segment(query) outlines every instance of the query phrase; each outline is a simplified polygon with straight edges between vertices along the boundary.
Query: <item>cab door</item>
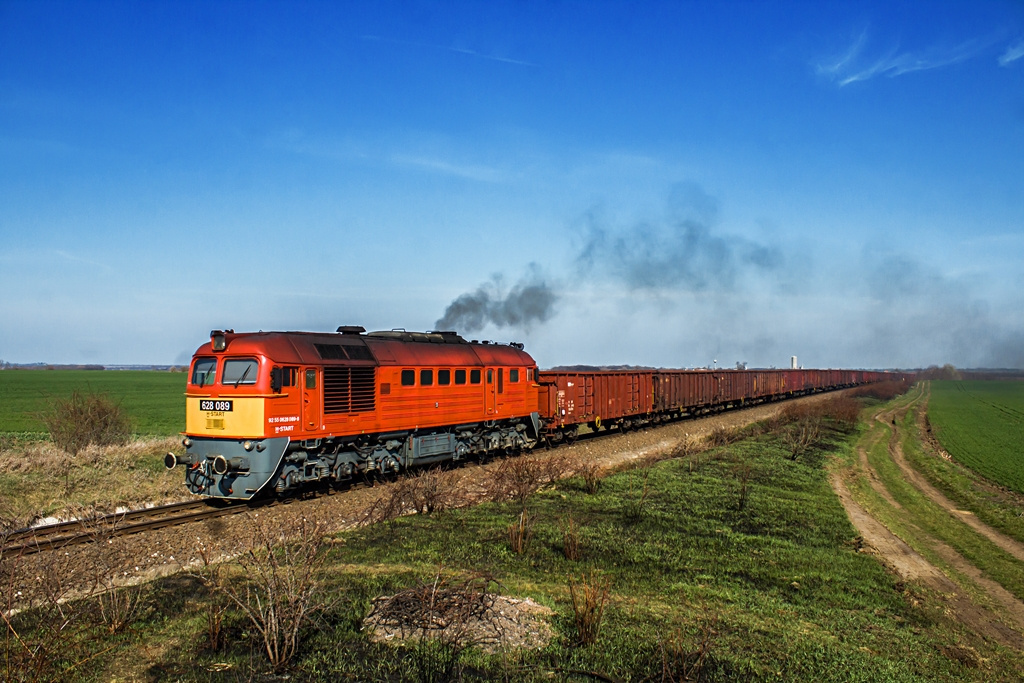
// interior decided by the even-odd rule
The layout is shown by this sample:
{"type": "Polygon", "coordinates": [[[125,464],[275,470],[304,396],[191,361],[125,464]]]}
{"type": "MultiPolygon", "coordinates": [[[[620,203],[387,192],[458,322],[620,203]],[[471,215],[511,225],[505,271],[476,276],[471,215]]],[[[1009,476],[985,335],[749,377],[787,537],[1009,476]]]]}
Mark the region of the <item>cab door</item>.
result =
{"type": "Polygon", "coordinates": [[[497,399],[495,379],[495,371],[492,367],[484,370],[485,378],[485,403],[486,413],[488,417],[494,416],[497,408],[497,399]]]}
{"type": "Polygon", "coordinates": [[[320,390],[320,371],[316,368],[304,368],[302,380],[302,424],[305,431],[317,431],[320,427],[320,413],[321,409],[320,390]]]}

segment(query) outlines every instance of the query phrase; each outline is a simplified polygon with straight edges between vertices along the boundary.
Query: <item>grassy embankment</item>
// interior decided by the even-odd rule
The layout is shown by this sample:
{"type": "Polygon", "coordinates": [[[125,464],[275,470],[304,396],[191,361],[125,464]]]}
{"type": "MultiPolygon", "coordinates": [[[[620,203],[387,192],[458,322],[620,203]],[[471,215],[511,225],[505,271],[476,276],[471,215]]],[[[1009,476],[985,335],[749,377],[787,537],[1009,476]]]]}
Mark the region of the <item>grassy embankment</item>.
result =
{"type": "MultiPolygon", "coordinates": [[[[870,555],[858,552],[857,536],[829,485],[824,465],[835,456],[852,465],[856,439],[877,437],[862,427],[852,436],[829,430],[827,443],[791,460],[791,450],[778,435],[762,434],[710,451],[606,477],[596,493],[589,493],[582,479],[568,479],[529,498],[528,508],[536,523],[524,553],[511,551],[508,530],[522,509],[515,503],[492,503],[437,514],[406,517],[345,534],[330,546],[322,580],[335,602],[303,640],[291,672],[297,680],[424,680],[443,663],[436,648],[372,644],[359,627],[372,599],[434,576],[440,567],[457,577],[488,571],[508,596],[529,597],[554,609],[555,641],[538,652],[488,656],[470,649],[457,660],[467,678],[482,680],[680,680],[697,665],[704,680],[765,680],[810,681],[1015,680],[1024,665],[1021,655],[992,646],[930,606],[920,587],[902,585],[870,555]],[[586,575],[610,581],[610,597],[596,645],[579,646],[570,603],[568,580],[586,575]],[[580,559],[566,559],[566,528],[570,518],[578,529],[580,559]]],[[[156,680],[230,680],[264,670],[255,633],[241,615],[229,609],[223,622],[227,643],[220,651],[203,650],[211,600],[191,578],[174,577],[146,587],[147,610],[118,637],[85,641],[83,655],[115,645],[117,650],[85,663],[77,674],[85,681],[125,674],[122,662],[148,662],[138,673],[156,680]]]]}
{"type": "Polygon", "coordinates": [[[35,517],[72,511],[76,508],[96,506],[103,508],[140,503],[182,493],[180,472],[171,477],[162,467],[162,454],[179,445],[177,435],[184,427],[184,397],[186,374],[180,373],[143,371],[5,370],[0,376],[0,508],[23,522],[35,517]],[[50,442],[42,417],[56,399],[63,399],[75,391],[105,394],[121,405],[130,417],[136,439],[124,447],[89,448],[71,459],[50,442]]]}

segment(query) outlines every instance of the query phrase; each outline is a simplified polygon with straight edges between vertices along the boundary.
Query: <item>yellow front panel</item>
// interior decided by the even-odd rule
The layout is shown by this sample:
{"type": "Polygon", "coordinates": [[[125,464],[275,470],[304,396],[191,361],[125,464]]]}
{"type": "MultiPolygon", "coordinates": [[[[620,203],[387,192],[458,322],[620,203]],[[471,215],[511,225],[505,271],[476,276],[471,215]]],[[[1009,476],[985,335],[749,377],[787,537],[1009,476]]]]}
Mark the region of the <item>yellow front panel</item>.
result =
{"type": "Polygon", "coordinates": [[[186,397],[186,433],[192,435],[213,436],[239,438],[250,437],[263,437],[265,428],[264,419],[264,398],[241,398],[227,397],[216,399],[193,397],[186,397]],[[221,401],[231,401],[231,411],[202,410],[199,402],[208,400],[221,401]]]}

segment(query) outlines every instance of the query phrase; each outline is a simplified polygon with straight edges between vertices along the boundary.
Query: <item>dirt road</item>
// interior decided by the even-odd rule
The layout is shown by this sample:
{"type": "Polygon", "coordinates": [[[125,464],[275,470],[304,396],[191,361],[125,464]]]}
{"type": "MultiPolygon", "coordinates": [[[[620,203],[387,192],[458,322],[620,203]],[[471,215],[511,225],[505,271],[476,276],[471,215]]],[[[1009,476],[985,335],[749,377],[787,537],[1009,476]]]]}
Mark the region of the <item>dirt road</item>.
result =
{"type": "MultiPolygon", "coordinates": [[[[850,477],[861,475],[887,504],[898,510],[902,507],[895,499],[869,461],[867,454],[885,432],[878,428],[873,439],[857,448],[857,469],[843,473],[834,472],[831,478],[832,485],[852,522],[864,540],[892,570],[905,579],[917,581],[933,590],[958,619],[980,633],[1006,646],[1024,651],[1024,603],[943,541],[909,522],[917,539],[962,577],[966,577],[982,591],[993,606],[980,605],[969,597],[960,578],[948,576],[867,512],[852,496],[847,485],[850,477]]],[[[894,409],[884,407],[871,417],[875,422],[888,425],[891,431],[887,451],[905,479],[946,513],[956,518],[1018,560],[1024,561],[1024,545],[981,522],[969,512],[961,510],[908,463],[902,450],[900,424],[907,411],[917,406],[926,407],[928,395],[925,389],[917,387],[909,401],[894,409]]]]}

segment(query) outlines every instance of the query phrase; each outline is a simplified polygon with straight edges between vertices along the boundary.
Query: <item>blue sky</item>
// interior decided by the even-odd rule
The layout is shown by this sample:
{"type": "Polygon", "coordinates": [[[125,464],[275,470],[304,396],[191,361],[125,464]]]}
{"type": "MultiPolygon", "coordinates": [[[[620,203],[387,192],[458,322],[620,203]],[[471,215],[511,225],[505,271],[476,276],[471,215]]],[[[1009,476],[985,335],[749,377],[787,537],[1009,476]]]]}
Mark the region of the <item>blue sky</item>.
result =
{"type": "Polygon", "coordinates": [[[785,366],[793,354],[807,367],[1024,366],[1024,5],[1018,2],[808,2],[778,3],[446,2],[0,2],[0,359],[12,362],[184,363],[213,328],[328,330],[350,323],[373,329],[454,327],[468,338],[523,341],[541,365],[601,364],[785,366]]]}

